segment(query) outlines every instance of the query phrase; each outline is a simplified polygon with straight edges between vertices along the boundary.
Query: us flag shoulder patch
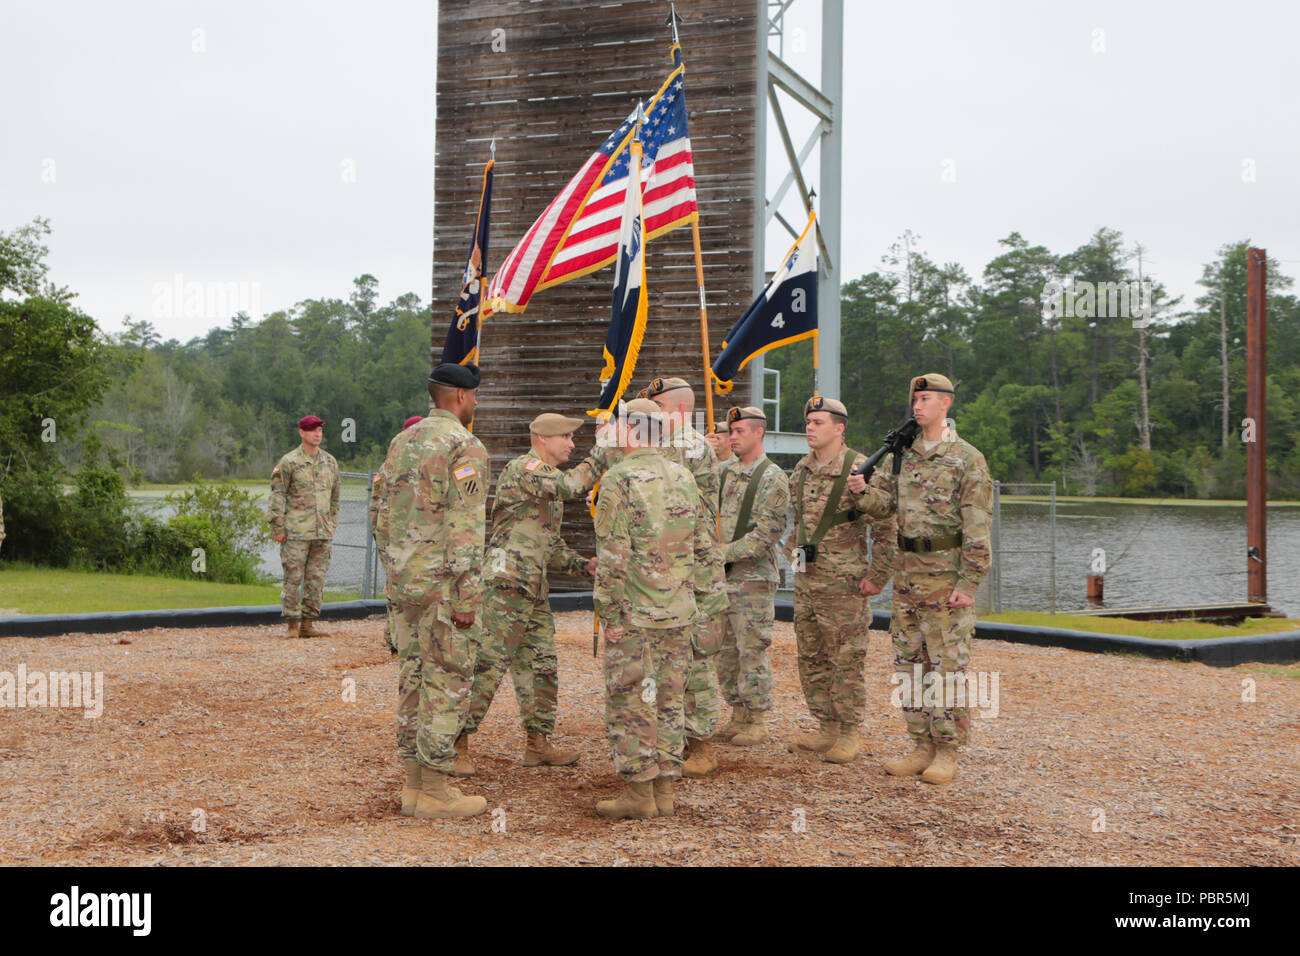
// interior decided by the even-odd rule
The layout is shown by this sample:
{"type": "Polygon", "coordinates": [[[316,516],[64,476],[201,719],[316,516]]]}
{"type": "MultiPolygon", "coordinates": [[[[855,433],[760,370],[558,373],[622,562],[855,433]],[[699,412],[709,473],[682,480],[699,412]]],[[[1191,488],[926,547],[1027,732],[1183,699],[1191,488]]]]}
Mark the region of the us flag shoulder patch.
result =
{"type": "Polygon", "coordinates": [[[477,473],[473,465],[467,465],[454,471],[454,475],[457,480],[464,480],[472,477],[477,473]]]}
{"type": "Polygon", "coordinates": [[[540,459],[536,458],[532,458],[525,466],[525,470],[531,472],[536,470],[542,463],[540,459]]]}

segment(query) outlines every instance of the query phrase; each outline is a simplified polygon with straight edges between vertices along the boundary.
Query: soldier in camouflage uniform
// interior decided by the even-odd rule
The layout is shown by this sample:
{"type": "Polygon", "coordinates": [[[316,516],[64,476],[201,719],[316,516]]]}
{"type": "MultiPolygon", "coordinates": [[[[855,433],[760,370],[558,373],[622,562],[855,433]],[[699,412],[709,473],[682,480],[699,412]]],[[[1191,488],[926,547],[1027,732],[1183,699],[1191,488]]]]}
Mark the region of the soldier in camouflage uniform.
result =
{"type": "Polygon", "coordinates": [[[555,729],[558,687],[554,624],[549,605],[548,570],[578,574],[594,572],[595,561],[573,551],[560,536],[563,515],[564,477],[556,466],[567,460],[574,447],[573,434],[585,421],[550,413],[537,416],[530,425],[532,450],[508,463],[497,482],[491,535],[486,552],[484,616],[468,719],[458,744],[457,776],[474,772],[466,736],[474,733],[485,716],[507,668],[511,672],[526,738],[523,765],[570,765],[578,760],[578,752],[555,749],[548,739],[555,729]]]}
{"type": "MultiPolygon", "coordinates": [[[[371,498],[369,507],[370,525],[381,561],[385,560],[384,546],[380,544],[381,538],[380,522],[386,522],[387,514],[387,476],[382,466],[379,471],[373,475],[371,498]]],[[[397,656],[397,646],[394,638],[391,586],[387,567],[385,567],[385,591],[387,602],[384,635],[385,644],[393,655],[397,656]]],[[[422,420],[423,416],[415,415],[407,418],[403,425],[403,430],[422,420]]]]}
{"type": "Polygon", "coordinates": [[[673,812],[673,781],[682,771],[685,727],[684,686],[694,625],[699,617],[718,613],[726,597],[713,529],[700,519],[699,491],[689,472],[652,448],[651,429],[662,424],[655,404],[639,398],[627,404],[626,417],[615,424],[618,441],[627,453],[603,477],[595,520],[598,548],[594,594],[595,606],[605,630],[606,723],[617,773],[628,785],[621,797],[597,803],[597,814],[615,818],[667,816],[673,812]]]}
{"type": "Polygon", "coordinates": [[[957,769],[957,747],[969,743],[970,711],[947,698],[948,674],[964,682],[975,624],[974,595],[991,564],[990,529],[992,485],[983,454],[953,433],[946,418],[954,397],[954,386],[944,375],[930,374],[912,379],[908,398],[922,434],[901,455],[900,470],[896,475],[891,455],[884,458],[868,483],[861,475],[849,480],[858,507],[874,516],[897,515],[899,564],[894,586],[891,631],[896,672],[902,679],[905,720],[914,751],[884,764],[888,773],[900,776],[920,774],[927,783],[950,783],[957,769]],[[924,689],[915,684],[933,672],[944,690],[944,707],[923,707],[924,689]]]}
{"type": "Polygon", "coordinates": [[[819,732],[794,739],[789,748],[796,753],[819,753],[827,762],[849,763],[860,751],[859,723],[866,701],[864,670],[870,623],[869,595],[879,594],[891,577],[894,561],[896,526],[891,515],[873,523],[854,507],[854,497],[846,485],[850,471],[866,458],[843,444],[848,412],[840,401],[816,395],[805,404],[805,424],[810,453],[799,460],[790,478],[794,515],[792,566],[795,573],[794,620],[800,681],[811,713],[819,722],[819,732]],[[868,531],[871,539],[870,562],[867,550],[868,531]]]}
{"type": "Polygon", "coordinates": [[[273,539],[280,543],[284,578],[282,592],[282,614],[286,621],[286,635],[291,638],[329,636],[313,623],[320,616],[322,593],[331,555],[331,542],[337,528],[340,494],[340,478],[336,458],[321,448],[323,420],[310,414],[299,421],[301,444],[279,460],[272,472],[268,517],[273,539]]]}
{"type": "Polygon", "coordinates": [[[759,407],[732,408],[728,413],[730,456],[722,467],[720,509],[724,561],[729,602],[724,618],[722,647],[717,657],[717,670],[723,695],[734,710],[731,720],[717,732],[716,739],[738,746],[753,746],[767,740],[767,713],[772,707],[772,675],[769,648],[771,643],[775,596],[779,581],[777,551],[787,526],[790,495],[787,476],[763,451],[766,417],[759,407]]]}
{"type": "MultiPolygon", "coordinates": [[[[691,472],[699,489],[702,518],[714,531],[715,551],[721,552],[716,540],[719,472],[715,453],[707,440],[691,424],[695,401],[693,389],[685,380],[679,378],[656,379],[642,392],[664,412],[664,431],[657,445],[659,451],[691,472]]],[[[717,769],[717,760],[709,740],[717,728],[720,706],[718,680],[712,659],[721,646],[723,614],[727,605],[722,604],[717,613],[699,620],[692,637],[690,667],[686,677],[685,694],[687,744],[683,774],[688,777],[703,777],[717,769]]]]}
{"type": "Polygon", "coordinates": [[[480,376],[477,366],[442,364],[431,374],[429,391],[437,410],[392,439],[382,471],[386,501],[375,532],[388,570],[394,634],[400,657],[397,714],[397,746],[407,773],[402,795],[402,813],[420,818],[466,817],[484,812],[485,798],[465,795],[447,783],[455,758],[454,745],[463,728],[468,710],[476,647],[476,611],[482,601],[481,582],[489,459],[483,444],[466,428],[472,422],[480,376]]]}

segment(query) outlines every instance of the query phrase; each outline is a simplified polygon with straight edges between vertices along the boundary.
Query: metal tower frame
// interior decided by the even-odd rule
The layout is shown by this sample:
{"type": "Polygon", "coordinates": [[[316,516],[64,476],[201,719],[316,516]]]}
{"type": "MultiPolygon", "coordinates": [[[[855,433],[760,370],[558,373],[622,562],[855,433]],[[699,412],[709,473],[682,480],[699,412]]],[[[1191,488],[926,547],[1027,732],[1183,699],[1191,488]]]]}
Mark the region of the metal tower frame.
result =
{"type": "MultiPolygon", "coordinates": [[[[812,211],[814,197],[819,198],[817,239],[819,246],[818,314],[819,326],[819,391],[829,397],[840,398],[841,376],[840,359],[841,145],[843,64],[843,0],[758,0],[758,89],[772,109],[786,176],[772,197],[767,198],[767,112],[756,125],[756,179],[753,276],[756,296],[768,280],[766,261],[768,224],[775,220],[796,240],[801,232],[780,213],[780,205],[792,187],[796,187],[805,210],[812,211]],[[801,10],[819,1],[821,8],[821,79],[816,85],[783,61],[787,11],[798,1],[801,10]],[[814,128],[806,141],[796,149],[778,94],[779,89],[815,118],[814,128]],[[810,185],[802,167],[819,144],[819,181],[810,185]],[[771,51],[772,37],[777,38],[778,52],[771,51]]],[[[767,370],[761,354],[750,363],[752,396],[765,410],[780,403],[779,372],[767,370]],[[776,396],[768,395],[768,378],[775,378],[776,396]]],[[[768,414],[773,427],[766,433],[766,452],[804,454],[808,450],[802,429],[778,431],[779,420],[768,414]]]]}

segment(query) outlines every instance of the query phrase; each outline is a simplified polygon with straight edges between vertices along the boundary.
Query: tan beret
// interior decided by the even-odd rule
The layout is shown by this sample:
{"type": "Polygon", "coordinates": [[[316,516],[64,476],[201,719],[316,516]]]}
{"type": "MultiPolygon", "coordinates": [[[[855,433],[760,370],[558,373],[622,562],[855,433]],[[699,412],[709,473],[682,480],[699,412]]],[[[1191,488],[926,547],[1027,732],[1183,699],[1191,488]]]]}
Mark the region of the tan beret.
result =
{"type": "Polygon", "coordinates": [[[555,436],[573,433],[585,423],[585,419],[570,418],[554,413],[542,413],[532,420],[529,427],[531,433],[540,436],[555,436]]]}
{"type": "Polygon", "coordinates": [[[656,378],[639,394],[643,398],[650,398],[672,390],[683,388],[692,388],[688,382],[680,378],[656,378]]]}
{"type": "Polygon", "coordinates": [[[936,373],[931,373],[916,377],[911,380],[909,391],[909,406],[916,392],[923,390],[952,394],[955,396],[955,389],[951,381],[946,376],[936,373]]]}
{"type": "Polygon", "coordinates": [[[729,432],[729,423],[725,420],[719,420],[714,422],[714,429],[715,433],[725,433],[729,432]]]}
{"type": "Polygon", "coordinates": [[[734,407],[728,410],[727,415],[727,422],[734,422],[742,420],[755,420],[762,421],[765,425],[767,420],[764,412],[759,408],[755,406],[746,406],[742,407],[734,407]]]}
{"type": "Polygon", "coordinates": [[[635,398],[622,407],[624,416],[631,415],[643,415],[656,421],[663,421],[663,409],[647,398],[635,398]]]}
{"type": "Polygon", "coordinates": [[[804,415],[806,416],[813,411],[824,411],[848,418],[848,413],[846,406],[838,400],[818,395],[809,399],[804,405],[804,415]]]}

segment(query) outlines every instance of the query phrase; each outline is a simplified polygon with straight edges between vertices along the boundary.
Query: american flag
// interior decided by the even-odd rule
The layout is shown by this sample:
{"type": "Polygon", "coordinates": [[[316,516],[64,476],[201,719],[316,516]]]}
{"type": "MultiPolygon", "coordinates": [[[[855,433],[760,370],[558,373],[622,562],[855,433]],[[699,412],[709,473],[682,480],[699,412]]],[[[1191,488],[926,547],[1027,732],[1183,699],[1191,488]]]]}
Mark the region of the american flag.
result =
{"type": "MultiPolygon", "coordinates": [[[[522,313],[534,292],[601,269],[617,258],[621,215],[629,181],[629,148],[637,116],[635,109],[578,171],[510,253],[490,283],[483,316],[499,310],[522,313]]],[[[684,68],[679,48],[674,48],[675,68],[649,104],[642,132],[643,152],[642,171],[645,235],[648,241],[698,217],[683,81],[684,68]]]]}

